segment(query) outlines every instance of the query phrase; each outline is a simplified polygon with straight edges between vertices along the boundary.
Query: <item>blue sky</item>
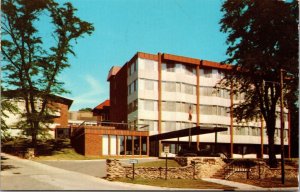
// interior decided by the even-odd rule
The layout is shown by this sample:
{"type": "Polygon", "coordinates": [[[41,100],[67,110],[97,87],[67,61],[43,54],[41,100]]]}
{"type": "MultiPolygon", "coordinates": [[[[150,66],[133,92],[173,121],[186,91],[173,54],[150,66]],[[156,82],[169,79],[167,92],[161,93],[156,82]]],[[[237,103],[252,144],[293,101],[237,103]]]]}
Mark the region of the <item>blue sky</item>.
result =
{"type": "MultiPolygon", "coordinates": [[[[67,69],[61,74],[60,78],[65,84],[65,88],[72,93],[64,96],[74,100],[71,110],[77,110],[81,108],[89,107],[93,108],[103,101],[109,98],[109,84],[106,80],[109,69],[115,65],[122,66],[127,61],[131,59],[135,53],[139,51],[149,53],[157,54],[158,52],[167,53],[220,62],[226,59],[226,35],[220,32],[219,20],[223,17],[220,11],[222,0],[71,0],[70,2],[78,9],[77,15],[83,20],[93,23],[95,30],[91,36],[86,36],[79,40],[74,49],[77,57],[70,56],[71,67],[67,69]]],[[[66,0],[59,0],[60,4],[66,0]]]]}

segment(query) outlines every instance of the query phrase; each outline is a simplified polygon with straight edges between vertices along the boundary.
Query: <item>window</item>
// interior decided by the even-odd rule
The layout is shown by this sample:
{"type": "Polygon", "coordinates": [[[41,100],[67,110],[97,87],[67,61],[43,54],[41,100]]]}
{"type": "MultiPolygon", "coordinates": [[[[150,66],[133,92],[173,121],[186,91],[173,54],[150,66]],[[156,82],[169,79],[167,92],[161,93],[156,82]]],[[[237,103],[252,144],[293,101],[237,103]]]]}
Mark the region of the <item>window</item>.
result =
{"type": "Polygon", "coordinates": [[[142,155],[147,155],[147,137],[143,136],[141,137],[142,147],[141,145],[142,149],[142,153],[141,151],[142,155]]]}
{"type": "Polygon", "coordinates": [[[191,75],[196,74],[196,71],[194,67],[187,65],[185,65],[186,72],[185,70],[186,74],[191,75]]]}
{"type": "Polygon", "coordinates": [[[176,83],[172,82],[162,82],[162,90],[168,92],[175,92],[176,90],[176,83]]]}
{"type": "Polygon", "coordinates": [[[218,74],[217,78],[220,79],[224,78],[224,72],[219,70],[218,69],[218,73],[216,74],[218,74]]]}
{"type": "Polygon", "coordinates": [[[133,144],[134,150],[134,155],[139,155],[140,153],[140,138],[141,137],[133,136],[134,146],[133,144]]]}
{"type": "Polygon", "coordinates": [[[108,135],[102,135],[102,155],[108,155],[108,135]]]}
{"type": "Polygon", "coordinates": [[[128,95],[131,95],[131,85],[129,85],[128,88],[128,95]]]}
{"type": "Polygon", "coordinates": [[[254,127],[251,127],[252,135],[254,136],[258,136],[259,134],[258,128],[254,127]]]}
{"type": "Polygon", "coordinates": [[[166,65],[166,70],[169,72],[175,72],[175,64],[171,64],[169,63],[167,64],[166,65]]]}
{"type": "Polygon", "coordinates": [[[205,105],[201,105],[200,108],[200,114],[209,115],[213,114],[212,113],[212,107],[210,106],[205,105]]]}
{"type": "Polygon", "coordinates": [[[162,127],[166,133],[167,132],[168,132],[176,130],[176,122],[174,121],[163,121],[162,123],[162,127]]]}
{"type": "Polygon", "coordinates": [[[134,101],[128,104],[128,114],[130,114],[132,112],[136,111],[138,108],[138,100],[134,100],[134,101]]]}
{"type": "Polygon", "coordinates": [[[141,120],[141,122],[140,120],[141,124],[145,124],[149,126],[149,128],[148,126],[149,131],[157,131],[157,126],[158,122],[154,120],[141,120]]]}
{"type": "Polygon", "coordinates": [[[110,135],[110,155],[116,155],[117,154],[116,149],[116,135],[110,135]]]}
{"type": "Polygon", "coordinates": [[[221,89],[219,92],[219,97],[225,98],[228,99],[230,98],[230,91],[225,89],[221,89]]]}
{"type": "Polygon", "coordinates": [[[132,153],[132,136],[126,136],[126,155],[131,155],[132,153]]]}
{"type": "Polygon", "coordinates": [[[211,87],[200,87],[200,95],[205,96],[212,96],[213,94],[213,88],[211,87]]]}
{"type": "Polygon", "coordinates": [[[135,79],[134,84],[134,93],[137,89],[137,81],[135,79]]]}
{"type": "Polygon", "coordinates": [[[133,109],[134,111],[138,109],[138,100],[134,100],[133,103],[133,109]]]}
{"type": "Polygon", "coordinates": [[[150,100],[144,100],[144,110],[154,111],[154,101],[150,100]]]}
{"type": "Polygon", "coordinates": [[[134,87],[134,82],[132,82],[131,85],[131,93],[134,93],[135,89],[134,91],[135,88],[134,87]]]}
{"type": "Polygon", "coordinates": [[[118,154],[119,155],[124,155],[125,153],[125,137],[123,136],[118,136],[119,149],[118,154]]]}
{"type": "Polygon", "coordinates": [[[184,85],[184,93],[189,94],[193,94],[193,85],[185,84],[184,85]]]}
{"type": "Polygon", "coordinates": [[[137,83],[138,84],[137,80],[133,81],[128,87],[128,95],[130,95],[136,91],[137,91],[137,85],[138,87],[137,83]]]}
{"type": "Polygon", "coordinates": [[[181,92],[181,83],[176,83],[176,92],[179,92],[177,93],[181,92]]]}
{"type": "Polygon", "coordinates": [[[131,76],[135,71],[136,67],[136,63],[135,62],[131,64],[130,71],[131,76]]]}
{"type": "Polygon", "coordinates": [[[162,110],[165,111],[176,112],[176,103],[174,102],[167,101],[163,101],[162,104],[162,110]]]}
{"type": "Polygon", "coordinates": [[[146,71],[156,71],[155,65],[156,66],[154,62],[155,61],[147,60],[145,58],[144,62],[144,66],[146,67],[144,67],[146,71]]]}
{"type": "Polygon", "coordinates": [[[182,103],[176,102],[176,112],[182,112],[183,110],[182,103]]]}
{"type": "Polygon", "coordinates": [[[144,80],[145,90],[154,90],[154,81],[148,80],[144,80]]]}
{"type": "Polygon", "coordinates": [[[203,71],[204,77],[208,78],[212,77],[212,69],[204,69],[203,71]]]}
{"type": "Polygon", "coordinates": [[[288,130],[285,129],[283,132],[283,138],[286,139],[288,134],[288,130]]]}

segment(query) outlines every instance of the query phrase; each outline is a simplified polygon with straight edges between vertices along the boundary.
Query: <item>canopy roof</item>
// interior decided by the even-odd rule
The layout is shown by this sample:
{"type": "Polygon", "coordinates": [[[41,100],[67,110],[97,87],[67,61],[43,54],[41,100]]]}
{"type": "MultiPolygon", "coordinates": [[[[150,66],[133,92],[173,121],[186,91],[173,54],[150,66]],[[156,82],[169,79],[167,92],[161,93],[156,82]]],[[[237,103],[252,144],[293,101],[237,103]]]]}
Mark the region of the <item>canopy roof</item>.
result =
{"type": "Polygon", "coordinates": [[[195,126],[197,127],[186,128],[188,129],[183,129],[175,131],[168,132],[155,135],[150,136],[150,140],[160,140],[176,138],[181,137],[197,135],[212,133],[227,131],[228,128],[224,127],[211,127],[195,126]]]}

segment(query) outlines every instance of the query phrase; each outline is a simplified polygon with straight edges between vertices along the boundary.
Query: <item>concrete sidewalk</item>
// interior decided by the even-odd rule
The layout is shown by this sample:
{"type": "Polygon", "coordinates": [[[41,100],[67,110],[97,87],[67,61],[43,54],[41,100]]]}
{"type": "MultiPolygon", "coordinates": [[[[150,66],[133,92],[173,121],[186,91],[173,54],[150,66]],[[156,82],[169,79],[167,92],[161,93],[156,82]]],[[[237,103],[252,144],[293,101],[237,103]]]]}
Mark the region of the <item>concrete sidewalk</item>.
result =
{"type": "Polygon", "coordinates": [[[237,191],[299,191],[299,188],[295,187],[277,188],[264,188],[247,184],[235,182],[233,181],[219,179],[209,178],[202,178],[202,180],[206,181],[220,184],[229,186],[237,188],[234,190],[237,191]]]}

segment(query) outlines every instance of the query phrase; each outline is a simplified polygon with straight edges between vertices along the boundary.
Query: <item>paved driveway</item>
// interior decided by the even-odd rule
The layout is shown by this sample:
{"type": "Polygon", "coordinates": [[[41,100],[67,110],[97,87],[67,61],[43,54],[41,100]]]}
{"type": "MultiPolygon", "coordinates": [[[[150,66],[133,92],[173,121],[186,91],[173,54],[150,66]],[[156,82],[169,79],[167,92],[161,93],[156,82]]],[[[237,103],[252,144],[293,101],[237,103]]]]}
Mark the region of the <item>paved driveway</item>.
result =
{"type": "MultiPolygon", "coordinates": [[[[82,173],[101,178],[106,176],[106,160],[46,160],[44,161],[36,161],[40,163],[41,163],[55,167],[60,168],[71,171],[82,173]]],[[[156,161],[160,160],[156,158],[137,158],[139,163],[152,161],[156,161]]],[[[127,159],[121,159],[120,161],[123,163],[127,163],[130,161],[127,159]]]]}
{"type": "Polygon", "coordinates": [[[36,162],[27,160],[1,153],[1,168],[0,179],[1,190],[168,190],[168,188],[154,187],[152,186],[136,185],[125,183],[115,182],[111,182],[92,176],[72,171],[65,170],[36,162]]]}

